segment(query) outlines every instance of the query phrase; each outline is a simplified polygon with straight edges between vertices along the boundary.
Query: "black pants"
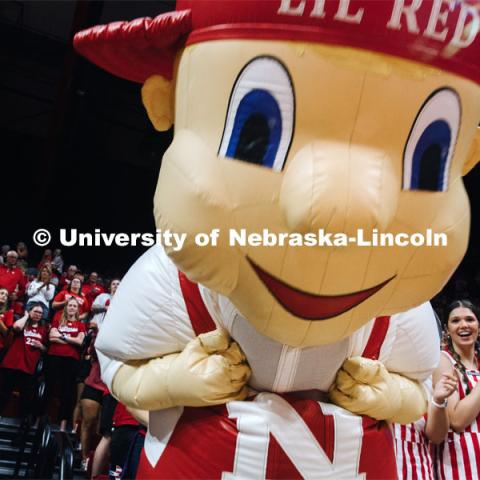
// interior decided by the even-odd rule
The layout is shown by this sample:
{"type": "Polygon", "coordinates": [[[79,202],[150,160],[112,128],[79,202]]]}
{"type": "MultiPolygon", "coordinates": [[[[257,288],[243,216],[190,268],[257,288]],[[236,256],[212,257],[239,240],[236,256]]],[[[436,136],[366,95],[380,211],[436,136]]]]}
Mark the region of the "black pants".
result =
{"type": "Polygon", "coordinates": [[[20,416],[25,417],[32,412],[32,403],[35,384],[35,379],[33,375],[24,372],[19,370],[4,368],[1,371],[3,375],[3,385],[0,392],[0,414],[2,413],[9,400],[11,394],[15,388],[18,388],[20,395],[20,416]]]}
{"type": "Polygon", "coordinates": [[[111,480],[125,478],[123,471],[133,442],[141,426],[125,425],[119,427],[115,427],[113,431],[110,447],[110,470],[109,477],[111,480]]]}
{"type": "Polygon", "coordinates": [[[46,387],[46,396],[47,402],[50,402],[54,395],[56,386],[58,386],[59,397],[60,401],[60,419],[69,421],[70,423],[76,399],[76,379],[79,361],[71,357],[66,357],[51,355],[46,355],[46,371],[45,375],[46,387]]]}
{"type": "Polygon", "coordinates": [[[111,395],[109,394],[103,397],[102,408],[100,416],[99,431],[102,436],[106,437],[110,437],[112,433],[113,425],[113,417],[118,401],[111,395]]]}
{"type": "Polygon", "coordinates": [[[140,461],[141,454],[144,446],[146,430],[144,426],[140,426],[133,440],[123,469],[121,475],[121,480],[133,480],[137,478],[137,475],[136,475],[140,461]]]}

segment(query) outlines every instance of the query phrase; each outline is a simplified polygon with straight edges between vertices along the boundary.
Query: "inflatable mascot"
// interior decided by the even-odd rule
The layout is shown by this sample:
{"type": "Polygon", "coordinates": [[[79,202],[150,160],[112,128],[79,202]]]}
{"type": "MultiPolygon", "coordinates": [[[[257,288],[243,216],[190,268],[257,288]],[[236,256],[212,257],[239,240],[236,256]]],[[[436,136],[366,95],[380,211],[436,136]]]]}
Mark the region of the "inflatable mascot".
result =
{"type": "Polygon", "coordinates": [[[393,441],[386,421],[405,423],[420,418],[427,406],[422,382],[437,364],[439,346],[433,312],[427,301],[443,287],[466,251],[469,228],[469,206],[462,179],[479,158],[480,82],[479,12],[474,4],[452,0],[270,0],[266,1],[178,0],[175,13],[90,28],[76,35],[75,46],[82,55],[116,75],[142,84],[142,99],[154,127],[162,131],[175,124],[174,140],[163,158],[154,204],[157,227],[173,239],[148,250],[128,272],[113,302],[97,342],[104,379],[115,396],[126,404],[151,411],[149,428],[138,478],[395,478],[393,441]]]}

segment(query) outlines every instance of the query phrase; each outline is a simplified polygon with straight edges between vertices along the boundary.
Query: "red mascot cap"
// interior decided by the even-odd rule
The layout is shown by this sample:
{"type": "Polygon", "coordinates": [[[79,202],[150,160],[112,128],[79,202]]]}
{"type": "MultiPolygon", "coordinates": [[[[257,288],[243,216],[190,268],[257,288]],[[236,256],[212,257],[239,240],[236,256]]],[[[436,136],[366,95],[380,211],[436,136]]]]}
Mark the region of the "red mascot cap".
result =
{"type": "Polygon", "coordinates": [[[170,79],[176,53],[186,45],[221,39],[259,39],[315,42],[356,48],[388,54],[431,65],[480,83],[480,41],[479,37],[480,15],[480,2],[452,0],[197,0],[177,0],[176,11],[163,14],[153,19],[147,18],[93,27],[78,33],[74,39],[74,46],[79,53],[106,70],[123,78],[142,83],[151,75],[158,74],[170,79]]]}

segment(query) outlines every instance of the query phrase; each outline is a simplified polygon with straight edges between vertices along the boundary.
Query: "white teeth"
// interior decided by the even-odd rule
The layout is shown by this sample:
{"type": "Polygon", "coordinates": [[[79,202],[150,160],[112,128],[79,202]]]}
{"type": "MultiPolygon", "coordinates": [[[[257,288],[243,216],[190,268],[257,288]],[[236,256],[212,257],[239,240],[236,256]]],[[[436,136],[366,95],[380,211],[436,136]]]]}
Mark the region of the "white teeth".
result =
{"type": "Polygon", "coordinates": [[[472,334],[469,332],[461,332],[460,331],[459,336],[464,337],[470,336],[472,334]]]}

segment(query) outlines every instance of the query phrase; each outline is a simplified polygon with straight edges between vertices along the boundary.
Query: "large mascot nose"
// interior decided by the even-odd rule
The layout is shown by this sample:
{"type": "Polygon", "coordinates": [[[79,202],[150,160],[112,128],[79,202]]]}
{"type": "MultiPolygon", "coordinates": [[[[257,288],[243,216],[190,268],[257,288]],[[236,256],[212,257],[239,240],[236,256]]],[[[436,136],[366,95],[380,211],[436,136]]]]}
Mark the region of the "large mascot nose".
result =
{"type": "Polygon", "coordinates": [[[315,141],[303,147],[288,164],[285,172],[280,194],[280,203],[288,226],[292,231],[301,233],[314,232],[323,229],[332,233],[345,233],[349,235],[355,235],[358,229],[370,230],[376,228],[380,231],[386,230],[396,212],[400,185],[400,172],[394,172],[391,160],[385,152],[362,146],[354,146],[342,143],[315,141]]]}

